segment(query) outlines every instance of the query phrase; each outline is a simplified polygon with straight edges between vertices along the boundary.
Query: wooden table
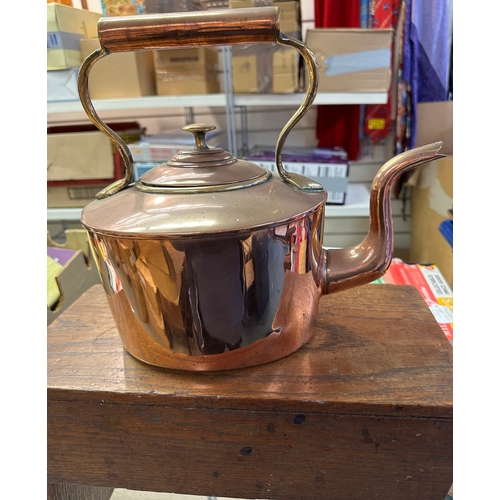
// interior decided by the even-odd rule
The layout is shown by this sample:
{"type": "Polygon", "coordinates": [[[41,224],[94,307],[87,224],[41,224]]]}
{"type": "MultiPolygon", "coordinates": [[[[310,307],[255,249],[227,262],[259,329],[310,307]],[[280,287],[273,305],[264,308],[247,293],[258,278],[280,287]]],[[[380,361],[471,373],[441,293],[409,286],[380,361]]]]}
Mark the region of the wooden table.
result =
{"type": "Polygon", "coordinates": [[[141,363],[124,351],[100,284],[90,289],[48,327],[48,484],[51,498],[108,498],[114,488],[242,498],[329,500],[410,499],[443,500],[452,484],[452,348],[417,290],[411,286],[368,285],[322,298],[314,338],[301,349],[284,359],[258,367],[218,373],[196,373],[169,371],[141,363]]]}

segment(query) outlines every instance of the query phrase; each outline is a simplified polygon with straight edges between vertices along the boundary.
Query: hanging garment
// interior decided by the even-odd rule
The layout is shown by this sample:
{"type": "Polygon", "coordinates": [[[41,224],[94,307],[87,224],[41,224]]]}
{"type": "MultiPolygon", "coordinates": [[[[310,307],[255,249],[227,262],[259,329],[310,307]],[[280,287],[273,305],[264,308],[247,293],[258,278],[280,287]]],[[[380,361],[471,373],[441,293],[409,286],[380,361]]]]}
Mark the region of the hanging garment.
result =
{"type": "MultiPolygon", "coordinates": [[[[318,142],[318,147],[324,147],[328,148],[341,147],[346,150],[349,160],[354,161],[358,159],[360,148],[359,130],[360,105],[322,105],[317,107],[316,134],[318,142]]],[[[360,0],[315,0],[315,28],[360,28],[360,0]]]]}
{"type": "Polygon", "coordinates": [[[405,40],[407,25],[407,10],[408,0],[401,0],[400,11],[400,17],[399,21],[401,28],[399,43],[398,58],[399,63],[398,68],[398,83],[396,105],[395,147],[395,154],[399,154],[406,150],[407,142],[407,138],[409,130],[409,117],[411,100],[409,97],[409,86],[408,81],[403,78],[403,51],[405,44],[405,40]]]}
{"type": "Polygon", "coordinates": [[[450,21],[449,17],[451,0],[408,0],[407,11],[407,32],[403,54],[403,77],[409,84],[411,105],[410,112],[410,127],[407,148],[413,148],[416,140],[417,119],[416,110],[418,103],[444,101],[448,99],[448,88],[450,69],[450,21]]]}

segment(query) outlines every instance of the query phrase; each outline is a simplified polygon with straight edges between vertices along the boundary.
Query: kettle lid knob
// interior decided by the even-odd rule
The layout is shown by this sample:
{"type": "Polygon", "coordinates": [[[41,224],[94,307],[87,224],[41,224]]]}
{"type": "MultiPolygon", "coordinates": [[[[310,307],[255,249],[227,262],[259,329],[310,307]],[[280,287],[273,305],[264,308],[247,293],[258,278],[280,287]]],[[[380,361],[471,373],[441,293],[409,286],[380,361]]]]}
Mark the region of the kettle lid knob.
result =
{"type": "Polygon", "coordinates": [[[195,151],[205,151],[210,150],[206,143],[206,139],[205,137],[208,132],[217,128],[213,125],[202,123],[198,123],[196,124],[191,124],[184,127],[183,126],[183,130],[193,133],[195,140],[195,151]]]}

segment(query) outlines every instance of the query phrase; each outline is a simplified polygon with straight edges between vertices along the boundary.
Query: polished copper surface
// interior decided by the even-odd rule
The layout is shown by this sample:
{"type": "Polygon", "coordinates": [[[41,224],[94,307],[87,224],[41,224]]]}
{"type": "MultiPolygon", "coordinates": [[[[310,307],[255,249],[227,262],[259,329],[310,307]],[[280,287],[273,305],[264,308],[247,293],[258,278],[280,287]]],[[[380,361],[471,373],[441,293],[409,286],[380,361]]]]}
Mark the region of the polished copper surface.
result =
{"type": "Polygon", "coordinates": [[[167,238],[173,239],[203,235],[210,237],[227,234],[244,233],[252,230],[265,228],[289,222],[305,216],[323,206],[327,196],[326,192],[303,192],[284,183],[278,175],[274,174],[264,181],[250,187],[235,190],[221,189],[202,191],[197,187],[193,193],[187,188],[182,188],[176,193],[157,192],[144,192],[140,182],[126,189],[121,191],[110,197],[93,201],[84,208],[81,219],[84,226],[94,232],[120,237],[144,239],[167,238]]]}
{"type": "Polygon", "coordinates": [[[99,39],[103,48],[108,52],[116,52],[196,46],[241,44],[271,42],[275,42],[279,31],[279,11],[277,7],[261,7],[257,8],[214,10],[118,17],[102,17],[98,22],[99,39]]]}
{"type": "Polygon", "coordinates": [[[99,29],[102,48],[90,55],[82,64],[78,83],[82,104],[92,122],[111,139],[122,155],[125,165],[125,177],[99,193],[97,199],[84,208],[82,216],[114,318],[126,349],[139,360],[158,366],[196,371],[233,369],[268,362],[285,356],[302,346],[313,334],[320,296],[371,282],[386,272],[393,254],[393,234],[391,214],[391,187],[397,177],[412,168],[439,157],[440,142],[402,153],[385,164],[374,179],[370,200],[370,232],[359,245],[344,249],[323,249],[324,211],[327,195],[321,185],[303,176],[286,172],[280,160],[288,133],[312,105],[317,90],[317,64],[312,52],[299,41],[280,34],[275,7],[103,19],[99,29]],[[273,41],[296,48],[306,61],[310,82],[304,101],[280,133],[276,147],[277,174],[273,174],[249,162],[238,160],[222,149],[207,147],[203,136],[213,126],[193,123],[187,130],[195,134],[195,149],[178,154],[170,161],[148,172],[132,184],[132,160],[127,144],[96,115],[88,90],[88,74],[96,61],[111,51],[137,50],[178,46],[244,42],[253,41],[273,41]]]}
{"type": "MultiPolygon", "coordinates": [[[[138,189],[148,192],[158,192],[158,190],[151,190],[145,186],[177,188],[192,188],[189,192],[201,192],[202,188],[209,191],[219,190],[234,189],[236,184],[240,187],[248,187],[255,184],[257,180],[264,181],[268,179],[270,174],[267,170],[249,161],[239,160],[221,148],[210,148],[206,145],[205,133],[217,127],[205,124],[192,124],[182,129],[194,133],[196,144],[195,149],[190,151],[183,151],[177,154],[165,164],[153,168],[143,174],[136,185],[138,189]]],[[[188,192],[185,189],[177,189],[177,193],[188,192]]],[[[162,190],[162,192],[175,192],[171,190],[162,190]]]]}
{"type": "Polygon", "coordinates": [[[113,315],[126,349],[137,358],[152,364],[176,369],[199,370],[217,370],[239,368],[270,361],[288,355],[306,342],[313,334],[314,322],[321,294],[318,278],[319,241],[322,237],[323,210],[319,208],[306,217],[267,229],[250,231],[246,234],[232,237],[141,240],[110,237],[89,231],[89,238],[113,315]]]}
{"type": "Polygon", "coordinates": [[[391,190],[394,182],[398,176],[420,165],[445,156],[438,153],[442,146],[442,142],[437,142],[404,152],[386,162],[376,175],[372,184],[370,199],[370,225],[369,232],[365,239],[358,245],[349,248],[324,250],[324,264],[323,271],[324,293],[331,293],[362,285],[373,281],[385,274],[391,262],[394,244],[391,199],[391,190]]]}

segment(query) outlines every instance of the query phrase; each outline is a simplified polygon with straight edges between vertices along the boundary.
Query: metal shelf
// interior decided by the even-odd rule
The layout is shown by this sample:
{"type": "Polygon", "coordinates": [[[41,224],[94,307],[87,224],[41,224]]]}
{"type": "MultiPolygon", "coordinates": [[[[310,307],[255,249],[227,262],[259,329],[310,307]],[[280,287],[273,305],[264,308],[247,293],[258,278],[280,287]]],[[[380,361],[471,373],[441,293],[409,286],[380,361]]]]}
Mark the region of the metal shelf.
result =
{"type": "MultiPolygon", "coordinates": [[[[387,102],[388,96],[387,92],[375,93],[318,93],[314,101],[313,105],[323,105],[328,104],[332,105],[349,104],[383,104],[387,102]]],[[[305,93],[296,93],[294,94],[255,94],[235,95],[234,100],[235,106],[297,106],[301,104],[304,99],[305,93]]]]}
{"type": "MultiPolygon", "coordinates": [[[[152,96],[137,98],[113,99],[99,99],[93,100],[94,107],[103,119],[121,118],[125,117],[156,116],[163,114],[162,109],[169,108],[216,107],[224,107],[228,104],[225,93],[182,96],[152,96]]],[[[234,106],[246,106],[250,107],[265,106],[299,106],[304,98],[303,92],[293,94],[245,94],[233,96],[234,106]]],[[[318,93],[313,105],[364,104],[382,104],[387,102],[388,93],[318,93]]],[[[72,121],[86,120],[87,118],[79,100],[71,101],[51,102],[47,103],[47,120],[48,124],[72,121]]]]}

